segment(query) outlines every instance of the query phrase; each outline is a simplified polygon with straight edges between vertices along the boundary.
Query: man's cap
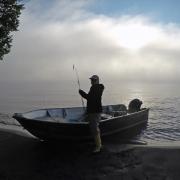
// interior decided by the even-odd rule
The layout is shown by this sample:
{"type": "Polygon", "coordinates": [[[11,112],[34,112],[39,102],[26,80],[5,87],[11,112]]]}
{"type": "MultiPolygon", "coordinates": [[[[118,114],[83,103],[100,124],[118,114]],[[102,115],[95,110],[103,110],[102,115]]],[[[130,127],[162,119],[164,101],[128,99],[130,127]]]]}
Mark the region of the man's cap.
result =
{"type": "Polygon", "coordinates": [[[99,77],[96,75],[91,76],[89,79],[98,80],[99,80],[99,77]]]}

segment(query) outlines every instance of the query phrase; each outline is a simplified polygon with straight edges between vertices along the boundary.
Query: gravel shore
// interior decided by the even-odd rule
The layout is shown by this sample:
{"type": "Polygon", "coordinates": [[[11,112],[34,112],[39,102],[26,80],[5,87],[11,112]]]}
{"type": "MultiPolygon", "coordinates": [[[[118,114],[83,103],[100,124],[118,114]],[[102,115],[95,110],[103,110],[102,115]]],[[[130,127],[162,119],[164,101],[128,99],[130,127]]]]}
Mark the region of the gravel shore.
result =
{"type": "Polygon", "coordinates": [[[0,131],[0,180],[44,180],[54,180],[58,179],[65,180],[136,180],[180,180],[180,147],[167,147],[140,145],[118,144],[105,144],[105,145],[101,153],[97,154],[91,154],[92,144],[69,144],[62,142],[47,143],[38,141],[30,136],[6,131],[0,131]]]}

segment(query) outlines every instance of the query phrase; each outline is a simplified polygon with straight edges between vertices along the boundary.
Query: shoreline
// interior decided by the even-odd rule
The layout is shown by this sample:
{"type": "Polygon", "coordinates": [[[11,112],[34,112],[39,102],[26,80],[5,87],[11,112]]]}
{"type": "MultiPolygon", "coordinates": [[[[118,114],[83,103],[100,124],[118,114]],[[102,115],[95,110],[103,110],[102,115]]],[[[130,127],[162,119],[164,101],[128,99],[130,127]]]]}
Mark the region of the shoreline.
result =
{"type": "MultiPolygon", "coordinates": [[[[117,141],[112,138],[116,137],[113,134],[113,137],[111,137],[105,140],[105,141],[116,144],[119,142],[120,144],[124,144],[136,147],[142,147],[163,148],[171,148],[180,149],[180,141],[162,142],[149,142],[147,143],[143,141],[134,140],[124,139],[121,141],[117,141]]],[[[8,125],[0,124],[0,132],[2,132],[14,134],[18,135],[32,138],[37,139],[37,138],[21,126],[8,125]]]]}
{"type": "Polygon", "coordinates": [[[40,179],[47,180],[54,179],[52,180],[61,179],[75,179],[79,180],[83,179],[87,180],[96,179],[102,180],[125,179],[131,180],[136,179],[140,180],[149,179],[165,179],[169,180],[171,179],[176,180],[180,179],[180,155],[179,157],[180,147],[176,146],[154,146],[144,145],[122,144],[105,144],[104,148],[101,153],[95,155],[91,153],[92,147],[93,149],[92,143],[82,144],[65,144],[60,142],[50,143],[41,142],[25,133],[20,135],[16,133],[0,129],[0,180],[25,180],[23,179],[32,180],[36,180],[40,179]]]}

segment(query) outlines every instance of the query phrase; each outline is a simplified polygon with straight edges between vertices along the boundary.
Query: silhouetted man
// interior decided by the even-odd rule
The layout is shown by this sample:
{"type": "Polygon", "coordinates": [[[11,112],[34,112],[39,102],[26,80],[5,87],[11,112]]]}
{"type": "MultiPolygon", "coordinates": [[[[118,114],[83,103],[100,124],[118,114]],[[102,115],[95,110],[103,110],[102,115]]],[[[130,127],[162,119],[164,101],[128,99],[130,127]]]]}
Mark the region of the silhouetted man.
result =
{"type": "Polygon", "coordinates": [[[91,83],[92,85],[90,89],[88,94],[83,91],[84,90],[79,90],[80,95],[87,100],[87,109],[86,113],[87,113],[86,121],[90,122],[89,123],[91,132],[95,142],[95,147],[96,145],[94,152],[100,152],[102,146],[100,133],[99,124],[100,118],[101,120],[102,104],[101,99],[104,88],[104,86],[103,84],[99,84],[99,77],[96,75],[92,75],[94,76],[90,77],[91,83]]]}

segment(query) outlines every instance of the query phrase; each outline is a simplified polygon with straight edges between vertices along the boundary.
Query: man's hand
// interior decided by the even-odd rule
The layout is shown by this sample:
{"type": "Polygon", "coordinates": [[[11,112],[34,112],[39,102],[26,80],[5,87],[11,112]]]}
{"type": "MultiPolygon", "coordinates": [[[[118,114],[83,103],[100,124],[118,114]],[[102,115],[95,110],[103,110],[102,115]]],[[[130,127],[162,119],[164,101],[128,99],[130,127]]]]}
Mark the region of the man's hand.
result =
{"type": "Polygon", "coordinates": [[[79,93],[80,95],[83,91],[84,90],[79,89],[79,93]]]}
{"type": "Polygon", "coordinates": [[[82,90],[80,89],[79,88],[79,93],[83,98],[87,99],[88,98],[88,94],[82,90]]]}

